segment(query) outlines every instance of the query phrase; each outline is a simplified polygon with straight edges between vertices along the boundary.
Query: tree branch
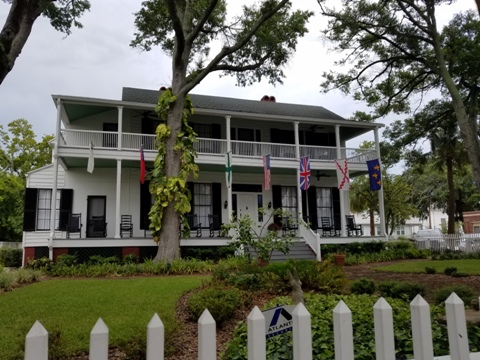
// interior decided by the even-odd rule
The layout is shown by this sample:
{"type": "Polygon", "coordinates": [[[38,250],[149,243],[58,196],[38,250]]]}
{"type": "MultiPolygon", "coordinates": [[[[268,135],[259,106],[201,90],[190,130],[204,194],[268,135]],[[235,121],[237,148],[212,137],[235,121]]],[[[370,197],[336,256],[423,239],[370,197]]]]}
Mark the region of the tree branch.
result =
{"type": "Polygon", "coordinates": [[[206,23],[213,12],[218,3],[218,0],[211,0],[203,16],[198,23],[192,30],[190,33],[188,33],[185,40],[188,45],[191,45],[196,38],[202,30],[204,25],[206,23]]]}
{"type": "Polygon", "coordinates": [[[173,53],[173,61],[175,65],[179,65],[182,61],[183,57],[182,57],[185,46],[185,39],[183,31],[182,23],[178,15],[175,3],[175,0],[166,0],[169,13],[172,22],[176,40],[175,45],[176,48],[173,53]]]}

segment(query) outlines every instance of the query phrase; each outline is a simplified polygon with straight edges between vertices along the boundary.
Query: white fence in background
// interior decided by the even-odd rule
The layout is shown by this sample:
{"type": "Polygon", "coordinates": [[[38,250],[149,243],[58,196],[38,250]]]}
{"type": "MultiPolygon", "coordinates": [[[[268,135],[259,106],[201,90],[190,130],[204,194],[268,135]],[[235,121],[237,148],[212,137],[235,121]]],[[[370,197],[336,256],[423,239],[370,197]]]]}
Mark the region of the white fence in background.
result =
{"type": "MultiPolygon", "coordinates": [[[[480,359],[480,353],[469,353],[469,348],[464,306],[463,301],[453,292],[445,302],[450,356],[443,356],[434,359],[469,360],[480,359]]],[[[429,304],[418,294],[410,305],[414,359],[419,360],[434,360],[433,345],[429,304]]],[[[376,354],[376,360],[395,360],[394,333],[392,307],[381,297],[373,307],[376,354]]],[[[354,360],[352,313],[344,302],[340,301],[333,311],[334,341],[335,360],[354,360]]],[[[311,317],[304,305],[299,303],[293,311],[293,360],[312,360],[312,350],[311,317]]],[[[248,360],[266,360],[265,318],[259,308],[255,307],[247,317],[248,360]]],[[[198,360],[213,360],[217,358],[216,335],[216,324],[210,312],[206,309],[198,321],[198,360]]],[[[25,347],[25,360],[48,360],[48,332],[37,320],[26,336],[25,347]]],[[[147,360],[164,360],[164,325],[156,313],[147,325],[147,360]]],[[[90,360],[108,360],[108,342],[109,330],[103,320],[99,319],[90,334],[90,360]]]]}
{"type": "Polygon", "coordinates": [[[480,251],[480,234],[445,234],[441,235],[435,236],[430,236],[423,238],[414,238],[418,249],[429,249],[436,252],[452,251],[471,252],[476,252],[480,251]]]}

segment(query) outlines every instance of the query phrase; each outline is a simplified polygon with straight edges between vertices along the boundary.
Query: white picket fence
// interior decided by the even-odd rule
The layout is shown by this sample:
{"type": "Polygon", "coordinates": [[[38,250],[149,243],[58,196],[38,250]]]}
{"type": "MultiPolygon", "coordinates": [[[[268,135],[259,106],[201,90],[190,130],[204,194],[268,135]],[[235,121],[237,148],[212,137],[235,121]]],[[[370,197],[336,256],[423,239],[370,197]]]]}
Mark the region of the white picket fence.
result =
{"type": "Polygon", "coordinates": [[[430,236],[427,238],[416,238],[415,241],[418,249],[430,249],[436,252],[452,251],[471,252],[476,252],[480,251],[480,234],[444,234],[437,236],[430,236]]]}
{"type": "MultiPolygon", "coordinates": [[[[474,360],[480,359],[480,353],[469,353],[464,302],[453,292],[445,302],[450,356],[435,357],[435,359],[474,360]]],[[[419,295],[410,303],[414,360],[434,360],[430,312],[430,305],[419,295]]],[[[377,360],[395,360],[394,334],[392,308],[384,298],[380,298],[374,306],[374,328],[377,360]]],[[[352,313],[344,302],[340,301],[333,311],[334,337],[335,360],[354,360],[352,313]]],[[[311,317],[304,305],[300,303],[293,311],[293,360],[312,360],[312,348],[311,317]]],[[[248,346],[248,360],[266,360],[265,318],[259,308],[255,307],[247,317],[248,346]]],[[[198,360],[213,360],[217,358],[216,335],[216,324],[209,311],[206,309],[198,321],[198,360]]],[[[37,320],[26,336],[25,347],[25,360],[48,360],[48,332],[37,320]]],[[[147,325],[147,343],[146,360],[164,360],[164,325],[156,313],[147,325]]],[[[90,360],[108,360],[109,334],[108,328],[100,317],[90,333],[90,360]]]]}

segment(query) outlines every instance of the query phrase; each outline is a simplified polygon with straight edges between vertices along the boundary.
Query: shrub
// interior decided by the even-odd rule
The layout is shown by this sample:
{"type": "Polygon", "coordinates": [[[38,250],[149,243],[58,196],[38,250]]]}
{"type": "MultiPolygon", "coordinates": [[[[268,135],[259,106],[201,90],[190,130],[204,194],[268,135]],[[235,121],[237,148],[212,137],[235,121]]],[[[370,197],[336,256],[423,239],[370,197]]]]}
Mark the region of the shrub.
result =
{"type": "Polygon", "coordinates": [[[3,266],[8,267],[17,267],[17,268],[22,266],[22,249],[0,248],[0,264],[3,264],[3,266]]]}
{"type": "Polygon", "coordinates": [[[390,281],[386,282],[382,282],[378,284],[378,288],[382,297],[389,297],[403,299],[413,300],[417,294],[424,296],[426,291],[425,285],[413,282],[405,282],[390,281]]]}
{"type": "Polygon", "coordinates": [[[57,257],[57,264],[59,265],[72,266],[76,264],[77,262],[77,254],[64,254],[57,257]]]}
{"type": "Polygon", "coordinates": [[[124,264],[136,264],[138,262],[138,258],[137,255],[133,254],[128,254],[126,255],[125,255],[123,260],[124,264]]]}
{"type": "Polygon", "coordinates": [[[233,256],[235,252],[235,247],[231,246],[224,246],[202,247],[190,247],[181,247],[181,258],[194,258],[198,260],[210,260],[217,261],[228,258],[233,256]]]}
{"type": "Polygon", "coordinates": [[[214,286],[216,287],[207,287],[190,296],[187,302],[187,309],[193,322],[198,320],[206,308],[208,309],[218,325],[233,315],[236,309],[242,305],[242,292],[238,289],[231,287],[214,286]]]}
{"type": "Polygon", "coordinates": [[[42,274],[40,271],[36,270],[25,269],[21,268],[14,272],[15,282],[19,284],[26,284],[38,281],[41,278],[42,274]]]}
{"type": "Polygon", "coordinates": [[[470,287],[463,285],[453,285],[449,286],[445,286],[435,291],[434,296],[434,300],[437,305],[443,302],[454,292],[462,299],[465,304],[469,305],[471,301],[476,297],[473,291],[470,287]]]}
{"type": "Polygon", "coordinates": [[[12,289],[12,285],[14,284],[15,280],[15,275],[11,272],[7,272],[2,270],[0,273],[0,289],[3,289],[4,291],[8,291],[12,289]]]}
{"type": "Polygon", "coordinates": [[[39,270],[48,271],[51,267],[53,263],[49,258],[45,257],[38,259],[29,261],[27,265],[25,267],[28,269],[39,270]]]}
{"type": "Polygon", "coordinates": [[[428,274],[436,274],[436,272],[437,272],[435,268],[427,267],[425,267],[425,272],[428,274]]]}
{"type": "Polygon", "coordinates": [[[469,274],[462,272],[460,272],[456,271],[452,273],[451,276],[454,277],[468,277],[469,275],[469,274]]]}
{"type": "Polygon", "coordinates": [[[457,268],[455,267],[446,267],[444,270],[444,274],[447,275],[451,275],[456,272],[457,272],[457,268]]]}
{"type": "Polygon", "coordinates": [[[350,289],[351,293],[356,294],[367,294],[372,295],[375,291],[375,284],[373,280],[365,278],[360,278],[362,279],[354,280],[350,285],[350,289]]]}
{"type": "Polygon", "coordinates": [[[119,264],[120,262],[119,258],[115,256],[105,257],[104,257],[100,255],[94,255],[89,257],[89,264],[92,265],[111,264],[119,264]]]}

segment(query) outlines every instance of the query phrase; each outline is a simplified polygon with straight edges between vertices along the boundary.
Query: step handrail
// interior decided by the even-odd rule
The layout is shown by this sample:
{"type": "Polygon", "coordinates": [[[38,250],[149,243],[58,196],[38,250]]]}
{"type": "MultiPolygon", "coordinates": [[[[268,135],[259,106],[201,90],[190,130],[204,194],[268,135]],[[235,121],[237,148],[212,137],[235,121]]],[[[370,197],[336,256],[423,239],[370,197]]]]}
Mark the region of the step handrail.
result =
{"type": "Polygon", "coordinates": [[[303,219],[300,219],[299,224],[299,231],[300,235],[305,241],[316,255],[316,260],[321,262],[320,235],[312,230],[305,222],[303,219]]]}

